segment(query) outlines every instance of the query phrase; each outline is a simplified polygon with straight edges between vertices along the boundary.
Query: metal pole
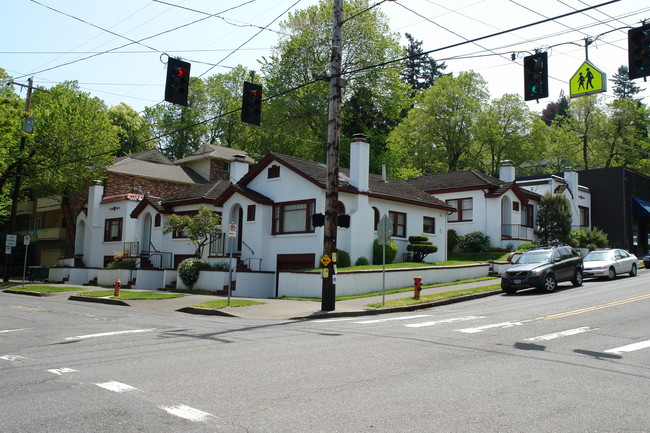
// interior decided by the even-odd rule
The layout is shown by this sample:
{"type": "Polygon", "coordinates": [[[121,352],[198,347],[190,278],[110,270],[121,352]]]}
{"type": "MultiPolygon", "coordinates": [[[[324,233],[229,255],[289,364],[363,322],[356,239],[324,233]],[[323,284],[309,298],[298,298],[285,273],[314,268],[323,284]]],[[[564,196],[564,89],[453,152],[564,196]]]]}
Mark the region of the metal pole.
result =
{"type": "Polygon", "coordinates": [[[29,244],[26,244],[25,247],[24,266],[23,271],[22,286],[24,286],[25,280],[26,268],[27,264],[28,250],[29,244]]]}
{"type": "Polygon", "coordinates": [[[341,94],[341,62],[342,40],[341,36],[342,18],[342,6],[343,0],[333,0],[333,24],[332,51],[330,69],[330,85],[328,127],[327,176],[324,231],[324,253],[333,259],[328,265],[327,277],[323,278],[322,289],[322,311],[333,311],[335,307],[336,290],[335,285],[336,258],[337,226],[337,216],[339,161],[340,124],[341,94]]]}

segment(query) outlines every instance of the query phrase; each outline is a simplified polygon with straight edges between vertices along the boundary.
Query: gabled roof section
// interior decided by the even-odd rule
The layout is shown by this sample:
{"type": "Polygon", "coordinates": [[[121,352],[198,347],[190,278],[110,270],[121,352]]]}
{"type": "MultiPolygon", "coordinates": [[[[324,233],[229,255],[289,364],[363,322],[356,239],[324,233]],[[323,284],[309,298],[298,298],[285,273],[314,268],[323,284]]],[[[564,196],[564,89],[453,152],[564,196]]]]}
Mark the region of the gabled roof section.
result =
{"type": "Polygon", "coordinates": [[[273,200],[260,193],[245,186],[237,184],[232,184],[221,196],[216,202],[215,205],[221,207],[233,194],[238,193],[244,196],[257,203],[262,204],[270,205],[274,203],[273,200]]]}
{"type": "Polygon", "coordinates": [[[138,153],[118,158],[111,166],[107,168],[107,171],[120,174],[139,177],[184,184],[194,184],[205,183],[205,179],[189,168],[177,166],[156,149],[152,149],[138,153]]]}
{"type": "Polygon", "coordinates": [[[454,172],[429,174],[407,181],[418,188],[430,193],[441,192],[446,192],[452,190],[491,189],[498,189],[504,182],[491,176],[480,173],[472,170],[454,172]]]}
{"type": "MultiPolygon", "coordinates": [[[[403,180],[388,178],[384,182],[379,175],[369,174],[369,190],[367,194],[372,197],[447,210],[453,210],[454,208],[403,180]]],[[[326,189],[327,168],[324,164],[295,157],[272,152],[268,154],[243,177],[238,184],[245,186],[261,173],[266,168],[275,162],[281,164],[322,189],[326,189]]],[[[350,184],[349,169],[340,168],[339,173],[339,190],[349,193],[360,193],[357,189],[350,184]]]]}
{"type": "Polygon", "coordinates": [[[221,179],[209,183],[191,188],[163,197],[162,201],[162,205],[166,207],[197,203],[214,203],[227,189],[230,185],[229,181],[221,179]]]}
{"type": "Polygon", "coordinates": [[[163,207],[161,198],[157,197],[148,196],[144,196],[144,197],[132,212],[131,211],[130,218],[137,218],[144,210],[147,206],[151,206],[159,213],[169,213],[169,210],[163,207]]]}
{"type": "Polygon", "coordinates": [[[181,165],[190,162],[202,159],[215,159],[230,162],[234,161],[236,155],[241,155],[245,157],[244,161],[251,165],[255,163],[253,159],[249,157],[245,151],[228,147],[219,146],[211,144],[203,144],[193,155],[175,161],[176,164],[181,165]]]}

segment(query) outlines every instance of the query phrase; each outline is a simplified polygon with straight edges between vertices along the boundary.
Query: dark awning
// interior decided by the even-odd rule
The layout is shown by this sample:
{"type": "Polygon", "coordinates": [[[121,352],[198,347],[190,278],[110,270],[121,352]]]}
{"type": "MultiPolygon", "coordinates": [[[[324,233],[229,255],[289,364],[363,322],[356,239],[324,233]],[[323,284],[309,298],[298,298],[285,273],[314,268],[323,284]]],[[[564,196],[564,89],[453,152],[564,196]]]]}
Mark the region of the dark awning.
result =
{"type": "Polygon", "coordinates": [[[650,216],[650,202],[636,197],[632,197],[633,201],[633,215],[637,217],[646,216],[650,216]]]}

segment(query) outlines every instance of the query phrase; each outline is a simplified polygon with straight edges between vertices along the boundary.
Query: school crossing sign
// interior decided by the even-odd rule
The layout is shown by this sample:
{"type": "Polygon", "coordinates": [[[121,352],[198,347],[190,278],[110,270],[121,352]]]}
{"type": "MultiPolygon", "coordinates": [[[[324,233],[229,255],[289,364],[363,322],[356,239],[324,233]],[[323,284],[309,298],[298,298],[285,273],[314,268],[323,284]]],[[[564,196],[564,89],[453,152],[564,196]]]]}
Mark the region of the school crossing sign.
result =
{"type": "Polygon", "coordinates": [[[570,79],[570,97],[577,97],[591,94],[605,92],[607,89],[607,81],[606,74],[601,71],[590,62],[586,60],[570,79]]]}

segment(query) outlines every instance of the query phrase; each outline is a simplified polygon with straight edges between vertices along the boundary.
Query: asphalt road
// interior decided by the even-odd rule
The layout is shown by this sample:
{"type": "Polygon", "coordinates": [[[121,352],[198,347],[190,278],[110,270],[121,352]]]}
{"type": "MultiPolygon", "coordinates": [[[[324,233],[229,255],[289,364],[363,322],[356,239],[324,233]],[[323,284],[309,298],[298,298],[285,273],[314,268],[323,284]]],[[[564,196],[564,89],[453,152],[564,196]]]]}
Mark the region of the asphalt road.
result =
{"type": "Polygon", "coordinates": [[[373,316],[297,321],[259,320],[165,313],[111,305],[83,303],[0,293],[0,431],[7,432],[249,432],[650,432],[650,271],[642,270],[637,278],[623,277],[613,281],[590,281],[576,289],[565,283],[553,294],[525,290],[513,296],[496,296],[414,312],[373,316]]]}

